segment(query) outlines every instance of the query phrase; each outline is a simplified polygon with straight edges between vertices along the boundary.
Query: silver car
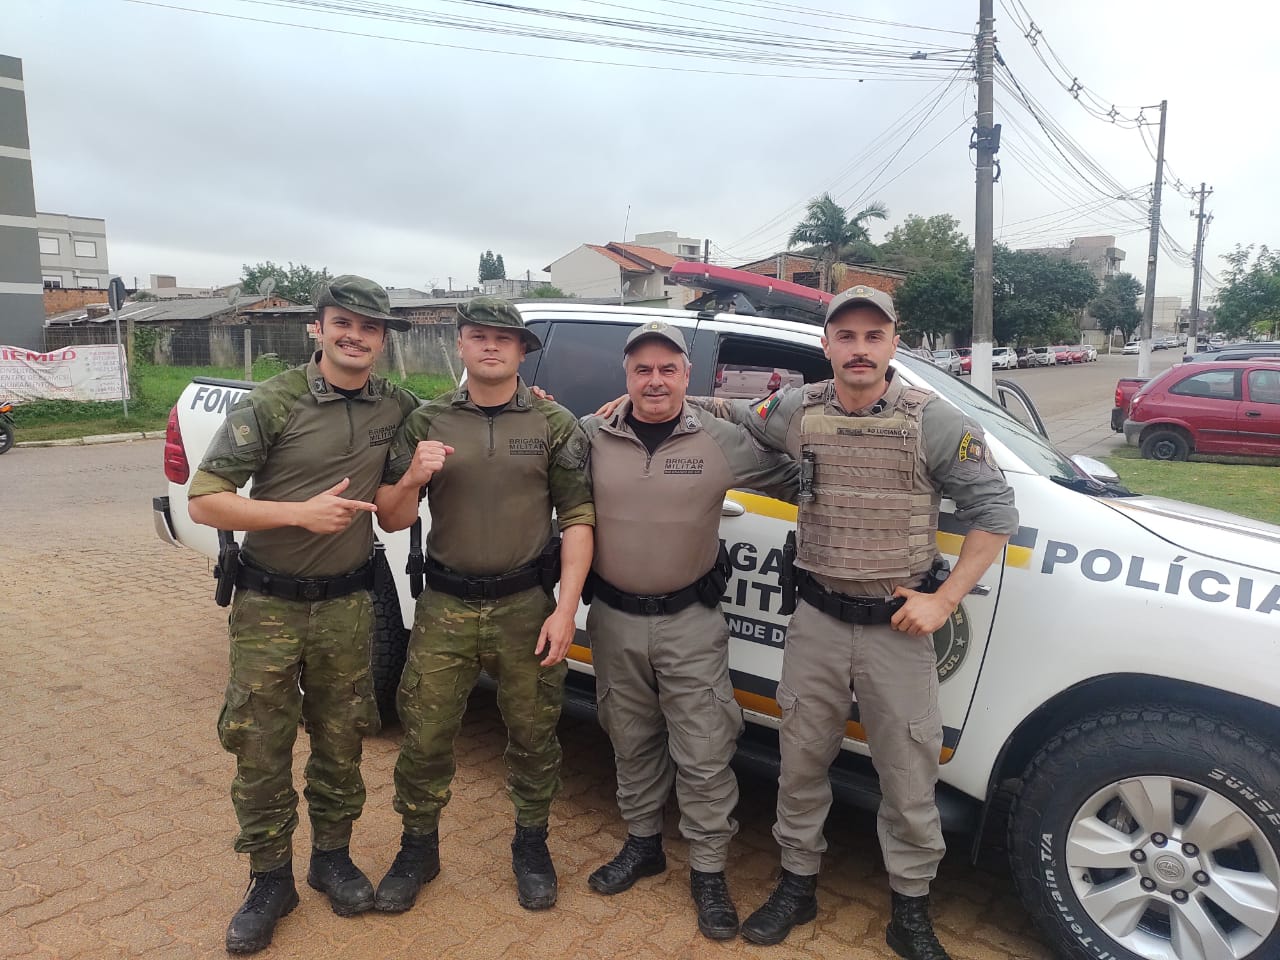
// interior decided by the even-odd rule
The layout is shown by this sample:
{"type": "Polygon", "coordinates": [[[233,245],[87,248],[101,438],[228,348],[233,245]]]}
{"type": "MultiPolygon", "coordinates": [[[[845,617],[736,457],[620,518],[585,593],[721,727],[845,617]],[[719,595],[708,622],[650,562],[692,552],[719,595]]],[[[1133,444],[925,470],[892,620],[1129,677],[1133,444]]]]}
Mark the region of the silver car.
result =
{"type": "Polygon", "coordinates": [[[951,374],[958,376],[962,373],[962,362],[961,355],[955,350],[945,350],[933,350],[932,359],[933,364],[951,374]]]}

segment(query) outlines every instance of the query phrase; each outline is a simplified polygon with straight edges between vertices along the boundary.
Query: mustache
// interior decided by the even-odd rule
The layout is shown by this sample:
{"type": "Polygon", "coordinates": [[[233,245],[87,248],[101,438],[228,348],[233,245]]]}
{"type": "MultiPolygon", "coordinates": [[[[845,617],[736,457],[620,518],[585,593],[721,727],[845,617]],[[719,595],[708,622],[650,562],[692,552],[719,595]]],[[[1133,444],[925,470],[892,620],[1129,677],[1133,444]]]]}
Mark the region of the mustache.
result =
{"type": "Polygon", "coordinates": [[[848,369],[859,367],[869,367],[874,369],[878,366],[868,358],[861,358],[855,357],[845,362],[841,367],[848,369]]]}
{"type": "Polygon", "coordinates": [[[367,352],[368,352],[369,348],[362,344],[348,339],[342,339],[337,342],[337,346],[342,347],[349,347],[367,352]]]}

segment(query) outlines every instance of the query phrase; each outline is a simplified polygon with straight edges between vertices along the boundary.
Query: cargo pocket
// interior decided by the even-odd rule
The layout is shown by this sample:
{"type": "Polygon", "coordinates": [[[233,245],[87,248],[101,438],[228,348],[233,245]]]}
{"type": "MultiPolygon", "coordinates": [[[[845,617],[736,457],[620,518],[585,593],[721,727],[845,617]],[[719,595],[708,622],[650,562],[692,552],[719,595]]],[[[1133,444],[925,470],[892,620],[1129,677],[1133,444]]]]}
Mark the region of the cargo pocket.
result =
{"type": "Polygon", "coordinates": [[[421,683],[421,674],[408,665],[403,668],[401,680],[398,686],[396,697],[397,713],[405,730],[416,730],[421,720],[421,712],[417,705],[418,689],[421,683]]]}
{"type": "Polygon", "coordinates": [[[616,748],[623,731],[615,729],[613,711],[616,702],[616,698],[611,687],[601,683],[597,677],[596,697],[598,720],[601,727],[610,738],[616,748]]]}
{"type": "Polygon", "coordinates": [[[908,788],[911,803],[918,803],[933,798],[936,783],[938,766],[943,737],[940,710],[936,705],[928,714],[918,719],[909,721],[908,726],[914,762],[908,764],[908,788]]]}
{"type": "Polygon", "coordinates": [[[243,744],[245,731],[253,726],[250,690],[234,680],[229,680],[225,694],[224,702],[218,718],[217,727],[219,740],[224,749],[235,754],[243,744]]]}
{"type": "Polygon", "coordinates": [[[713,705],[725,719],[727,736],[735,741],[741,736],[745,729],[743,712],[735,697],[734,690],[731,682],[727,677],[711,689],[713,705]]]}
{"type": "Polygon", "coordinates": [[[377,707],[371,673],[356,678],[353,684],[353,695],[355,707],[355,730],[363,736],[375,736],[381,729],[380,716],[377,707]]]}

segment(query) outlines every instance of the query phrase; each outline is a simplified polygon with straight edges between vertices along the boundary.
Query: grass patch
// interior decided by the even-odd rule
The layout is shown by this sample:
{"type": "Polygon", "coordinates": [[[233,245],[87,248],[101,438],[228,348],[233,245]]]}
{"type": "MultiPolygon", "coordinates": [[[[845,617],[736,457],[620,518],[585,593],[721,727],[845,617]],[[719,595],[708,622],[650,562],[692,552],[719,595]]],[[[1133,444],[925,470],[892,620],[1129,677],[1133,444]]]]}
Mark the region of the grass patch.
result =
{"type": "MultiPolygon", "coordinates": [[[[131,373],[132,396],[129,401],[129,417],[123,417],[121,401],[101,402],[59,400],[32,401],[14,408],[16,438],[19,442],[73,438],[104,434],[164,430],[171,407],[194,377],[199,376],[233,379],[243,379],[243,368],[228,368],[209,366],[166,366],[138,365],[131,373]]],[[[403,385],[425,400],[453,387],[449,377],[421,374],[406,377],[403,385]]],[[[264,357],[254,367],[255,380],[266,379],[280,370],[264,357]]]]}
{"type": "Polygon", "coordinates": [[[1280,458],[1225,458],[1236,462],[1228,463],[1198,459],[1186,462],[1165,462],[1142,459],[1136,450],[1122,450],[1103,460],[1119,474],[1123,484],[1136,492],[1205,506],[1280,525],[1280,458]]]}

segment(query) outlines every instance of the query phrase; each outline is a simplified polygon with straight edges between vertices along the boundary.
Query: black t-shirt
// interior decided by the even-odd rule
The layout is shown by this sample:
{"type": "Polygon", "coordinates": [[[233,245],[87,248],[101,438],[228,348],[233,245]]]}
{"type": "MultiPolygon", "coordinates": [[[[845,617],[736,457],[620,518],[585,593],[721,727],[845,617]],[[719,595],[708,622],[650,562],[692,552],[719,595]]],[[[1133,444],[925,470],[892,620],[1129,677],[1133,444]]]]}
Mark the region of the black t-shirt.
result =
{"type": "Polygon", "coordinates": [[[486,414],[489,418],[493,418],[507,408],[508,403],[501,403],[501,404],[485,406],[477,404],[476,406],[486,414]]]}
{"type": "Polygon", "coordinates": [[[353,400],[361,396],[365,392],[365,387],[350,389],[341,388],[331,385],[330,386],[333,390],[344,397],[348,400],[353,400]]]}
{"type": "Polygon", "coordinates": [[[673,432],[679,421],[679,416],[660,423],[649,423],[637,420],[632,413],[628,413],[625,419],[628,425],[644,445],[651,456],[656,450],[673,432]]]}

